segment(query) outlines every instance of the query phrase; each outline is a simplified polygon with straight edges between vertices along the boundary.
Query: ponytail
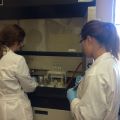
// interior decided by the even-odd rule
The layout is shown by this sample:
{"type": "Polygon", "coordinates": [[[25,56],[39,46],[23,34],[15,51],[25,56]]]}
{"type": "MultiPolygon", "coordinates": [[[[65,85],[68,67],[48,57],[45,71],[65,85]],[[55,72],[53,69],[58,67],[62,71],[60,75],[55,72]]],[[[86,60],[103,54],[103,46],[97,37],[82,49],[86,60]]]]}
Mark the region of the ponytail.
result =
{"type": "Polygon", "coordinates": [[[108,33],[108,40],[109,38],[108,43],[106,46],[106,49],[110,52],[111,52],[112,55],[118,59],[119,59],[118,55],[120,48],[120,42],[118,34],[115,26],[111,23],[104,23],[107,25],[105,25],[107,29],[106,29],[108,33]]]}

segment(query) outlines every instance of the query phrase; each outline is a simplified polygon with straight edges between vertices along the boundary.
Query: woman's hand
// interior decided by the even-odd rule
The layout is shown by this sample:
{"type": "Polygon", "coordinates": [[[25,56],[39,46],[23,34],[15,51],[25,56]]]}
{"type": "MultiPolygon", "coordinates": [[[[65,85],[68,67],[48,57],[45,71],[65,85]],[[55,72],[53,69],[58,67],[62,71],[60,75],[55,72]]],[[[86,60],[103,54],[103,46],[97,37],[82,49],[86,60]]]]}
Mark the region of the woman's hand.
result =
{"type": "Polygon", "coordinates": [[[67,97],[70,102],[72,102],[73,99],[77,97],[77,91],[73,88],[69,88],[71,89],[68,89],[67,93],[67,97]]]}

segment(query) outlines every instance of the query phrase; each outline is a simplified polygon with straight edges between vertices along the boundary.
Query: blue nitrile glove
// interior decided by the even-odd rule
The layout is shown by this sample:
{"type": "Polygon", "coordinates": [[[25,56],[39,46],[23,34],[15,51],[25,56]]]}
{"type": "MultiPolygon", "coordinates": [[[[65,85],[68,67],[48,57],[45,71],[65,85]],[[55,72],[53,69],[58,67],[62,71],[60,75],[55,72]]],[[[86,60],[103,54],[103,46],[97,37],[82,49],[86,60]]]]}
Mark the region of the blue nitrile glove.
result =
{"type": "Polygon", "coordinates": [[[72,102],[73,99],[77,97],[77,91],[73,88],[69,88],[71,89],[68,89],[67,93],[67,97],[70,102],[72,102]]]}
{"type": "Polygon", "coordinates": [[[80,75],[76,76],[75,85],[79,84],[79,83],[82,78],[82,77],[83,76],[80,75]]]}
{"type": "Polygon", "coordinates": [[[75,82],[75,86],[72,88],[77,89],[80,83],[80,82],[83,78],[83,77],[79,75],[78,77],[77,75],[75,82]]]}

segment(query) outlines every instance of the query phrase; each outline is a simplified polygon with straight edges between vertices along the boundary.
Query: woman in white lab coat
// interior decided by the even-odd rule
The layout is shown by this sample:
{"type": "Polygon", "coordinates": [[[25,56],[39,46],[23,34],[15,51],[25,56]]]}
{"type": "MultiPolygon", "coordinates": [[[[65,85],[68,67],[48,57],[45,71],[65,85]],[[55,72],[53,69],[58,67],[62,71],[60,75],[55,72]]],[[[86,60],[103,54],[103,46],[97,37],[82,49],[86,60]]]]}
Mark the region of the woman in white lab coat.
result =
{"type": "Polygon", "coordinates": [[[24,57],[21,56],[16,54],[15,52],[21,48],[23,44],[24,36],[25,38],[25,33],[23,29],[19,26],[15,24],[16,25],[9,25],[3,28],[1,32],[0,33],[0,120],[33,120],[33,117],[31,105],[29,100],[26,94],[24,93],[34,91],[37,86],[37,83],[31,79],[29,72],[29,70],[25,60],[24,57]]]}
{"type": "Polygon", "coordinates": [[[76,120],[118,120],[118,115],[120,99],[120,64],[118,60],[119,45],[119,40],[115,26],[111,23],[102,22],[100,21],[94,20],[85,24],[82,29],[81,32],[82,43],[84,52],[85,53],[87,57],[91,57],[94,59],[94,63],[91,66],[85,73],[84,79],[82,80],[81,81],[78,87],[77,91],[73,88],[69,89],[67,93],[67,96],[70,102],[72,114],[76,120]]]}

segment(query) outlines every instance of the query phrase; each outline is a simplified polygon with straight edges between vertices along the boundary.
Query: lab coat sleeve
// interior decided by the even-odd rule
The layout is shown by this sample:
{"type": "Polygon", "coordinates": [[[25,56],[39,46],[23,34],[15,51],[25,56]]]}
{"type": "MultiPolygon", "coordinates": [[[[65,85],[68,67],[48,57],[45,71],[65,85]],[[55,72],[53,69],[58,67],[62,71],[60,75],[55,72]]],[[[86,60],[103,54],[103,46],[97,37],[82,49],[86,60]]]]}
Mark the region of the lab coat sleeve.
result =
{"type": "MultiPolygon", "coordinates": [[[[106,95],[105,93],[106,89],[105,91],[105,86],[104,79],[102,75],[90,75],[85,78],[86,82],[87,80],[85,90],[81,98],[75,98],[71,103],[71,110],[75,119],[78,120],[103,120],[106,114],[107,108],[106,95]]],[[[78,89],[78,92],[82,92],[82,90],[80,89],[78,89]]]]}
{"type": "Polygon", "coordinates": [[[24,58],[25,57],[21,57],[21,59],[20,59],[18,64],[17,67],[16,77],[18,80],[21,86],[25,93],[26,92],[33,92],[38,85],[36,81],[31,78],[29,71],[29,69],[24,58]]]}

